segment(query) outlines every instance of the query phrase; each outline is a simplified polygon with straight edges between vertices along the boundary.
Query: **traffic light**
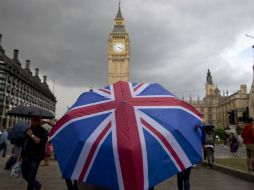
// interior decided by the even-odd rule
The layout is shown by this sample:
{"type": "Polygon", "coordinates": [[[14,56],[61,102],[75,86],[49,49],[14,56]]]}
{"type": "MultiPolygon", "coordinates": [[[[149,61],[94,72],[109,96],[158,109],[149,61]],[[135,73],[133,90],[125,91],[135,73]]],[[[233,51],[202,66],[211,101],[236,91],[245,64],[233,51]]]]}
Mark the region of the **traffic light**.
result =
{"type": "Polygon", "coordinates": [[[235,114],[234,110],[230,112],[228,112],[228,113],[229,124],[233,124],[231,125],[235,124],[235,114]]]}

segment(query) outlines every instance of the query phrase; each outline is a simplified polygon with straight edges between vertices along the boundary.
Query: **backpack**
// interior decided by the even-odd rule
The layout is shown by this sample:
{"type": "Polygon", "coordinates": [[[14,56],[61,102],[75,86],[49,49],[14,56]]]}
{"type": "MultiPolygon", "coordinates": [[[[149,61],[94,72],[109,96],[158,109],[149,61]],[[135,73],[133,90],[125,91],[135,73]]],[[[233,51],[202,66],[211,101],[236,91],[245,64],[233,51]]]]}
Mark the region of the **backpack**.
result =
{"type": "Polygon", "coordinates": [[[214,144],[214,138],[212,134],[206,134],[205,143],[206,144],[214,144]]]}

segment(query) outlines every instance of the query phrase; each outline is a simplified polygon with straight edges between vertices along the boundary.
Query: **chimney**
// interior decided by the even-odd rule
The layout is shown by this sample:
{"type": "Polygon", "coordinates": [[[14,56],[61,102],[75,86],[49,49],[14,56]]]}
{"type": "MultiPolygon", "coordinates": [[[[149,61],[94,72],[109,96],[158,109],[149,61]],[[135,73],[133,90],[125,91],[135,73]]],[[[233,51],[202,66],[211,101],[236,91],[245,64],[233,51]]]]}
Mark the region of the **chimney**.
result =
{"type": "Polygon", "coordinates": [[[25,68],[26,70],[30,70],[30,60],[26,60],[25,68]]]}
{"type": "Polygon", "coordinates": [[[43,83],[46,84],[47,84],[47,76],[45,74],[43,77],[43,83]]]}
{"type": "Polygon", "coordinates": [[[35,77],[39,77],[39,68],[35,68],[35,77]]]}
{"type": "Polygon", "coordinates": [[[5,51],[2,46],[2,34],[0,34],[0,53],[3,54],[5,53],[5,51]]]}
{"type": "Polygon", "coordinates": [[[18,60],[18,56],[19,50],[18,49],[14,49],[13,58],[13,60],[17,61],[18,60]]]}
{"type": "Polygon", "coordinates": [[[2,40],[2,34],[0,34],[0,46],[1,48],[2,40]]]}

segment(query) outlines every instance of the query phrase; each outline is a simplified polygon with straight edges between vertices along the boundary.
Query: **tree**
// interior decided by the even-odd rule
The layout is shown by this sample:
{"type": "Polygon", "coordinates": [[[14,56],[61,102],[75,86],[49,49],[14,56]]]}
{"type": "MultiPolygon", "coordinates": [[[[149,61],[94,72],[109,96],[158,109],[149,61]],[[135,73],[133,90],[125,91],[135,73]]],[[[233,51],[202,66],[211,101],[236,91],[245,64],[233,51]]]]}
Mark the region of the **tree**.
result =
{"type": "Polygon", "coordinates": [[[218,135],[220,139],[222,139],[226,138],[227,135],[224,129],[222,128],[218,128],[214,129],[215,136],[216,135],[218,135]]]}

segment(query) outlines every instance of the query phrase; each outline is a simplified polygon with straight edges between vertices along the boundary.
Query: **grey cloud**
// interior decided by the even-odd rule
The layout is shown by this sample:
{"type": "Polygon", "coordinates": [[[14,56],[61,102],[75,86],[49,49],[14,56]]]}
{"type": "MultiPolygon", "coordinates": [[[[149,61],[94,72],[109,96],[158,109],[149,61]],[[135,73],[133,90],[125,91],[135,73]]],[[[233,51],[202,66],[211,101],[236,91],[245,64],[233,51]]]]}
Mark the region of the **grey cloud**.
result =
{"type": "MultiPolygon", "coordinates": [[[[230,68],[229,64],[219,56],[222,50],[233,45],[238,34],[254,29],[253,23],[254,11],[253,12],[254,2],[250,0],[243,1],[237,0],[215,0],[211,1],[197,0],[189,1],[185,0],[179,1],[175,0],[171,1],[165,0],[154,1],[150,0],[131,0],[122,2],[122,10],[131,41],[131,81],[154,81],[162,83],[172,91],[181,94],[194,92],[198,94],[202,93],[204,86],[206,70],[210,67],[215,80],[219,87],[232,89],[237,88],[241,83],[250,81],[245,77],[251,73],[236,73],[238,68],[230,68]]],[[[3,42],[8,54],[12,54],[12,49],[18,47],[21,51],[20,59],[24,62],[26,58],[31,59],[34,67],[38,66],[52,79],[62,86],[70,87],[97,86],[105,85],[107,81],[107,37],[113,26],[113,22],[117,9],[117,1],[89,0],[84,1],[80,0],[73,1],[65,0],[0,0],[0,32],[4,34],[3,42]]]]}

